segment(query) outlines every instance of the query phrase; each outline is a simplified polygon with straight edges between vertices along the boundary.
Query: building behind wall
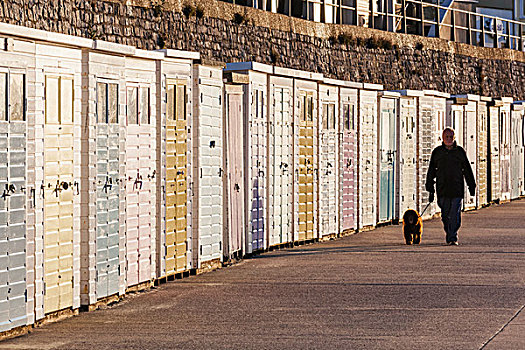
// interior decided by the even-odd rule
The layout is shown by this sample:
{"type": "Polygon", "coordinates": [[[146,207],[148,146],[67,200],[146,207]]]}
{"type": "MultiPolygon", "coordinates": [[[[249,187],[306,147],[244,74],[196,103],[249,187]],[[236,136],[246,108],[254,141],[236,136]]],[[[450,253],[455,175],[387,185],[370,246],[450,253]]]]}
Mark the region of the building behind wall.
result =
{"type": "Polygon", "coordinates": [[[515,20],[520,21],[525,23],[525,0],[479,0],[479,4],[476,12],[487,15],[500,17],[506,19],[515,20]]]}

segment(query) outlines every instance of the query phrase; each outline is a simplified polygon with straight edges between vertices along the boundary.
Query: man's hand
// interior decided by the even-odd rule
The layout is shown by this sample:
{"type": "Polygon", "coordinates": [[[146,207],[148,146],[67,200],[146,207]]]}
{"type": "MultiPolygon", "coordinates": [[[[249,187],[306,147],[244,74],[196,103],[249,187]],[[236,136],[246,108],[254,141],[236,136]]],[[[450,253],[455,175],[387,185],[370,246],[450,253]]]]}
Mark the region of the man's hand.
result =
{"type": "Polygon", "coordinates": [[[432,192],[430,192],[429,195],[429,203],[430,203],[434,202],[435,196],[436,195],[432,192]]]}

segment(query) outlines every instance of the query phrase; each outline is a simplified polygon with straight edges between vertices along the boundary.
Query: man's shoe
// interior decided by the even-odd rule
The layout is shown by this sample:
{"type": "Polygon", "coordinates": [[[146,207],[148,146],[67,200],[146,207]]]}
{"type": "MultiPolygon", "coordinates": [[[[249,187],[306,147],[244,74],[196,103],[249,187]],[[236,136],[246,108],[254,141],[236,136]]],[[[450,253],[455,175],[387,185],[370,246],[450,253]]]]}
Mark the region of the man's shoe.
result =
{"type": "Polygon", "coordinates": [[[460,244],[456,241],[452,241],[454,242],[450,242],[450,245],[458,246],[460,244]]]}

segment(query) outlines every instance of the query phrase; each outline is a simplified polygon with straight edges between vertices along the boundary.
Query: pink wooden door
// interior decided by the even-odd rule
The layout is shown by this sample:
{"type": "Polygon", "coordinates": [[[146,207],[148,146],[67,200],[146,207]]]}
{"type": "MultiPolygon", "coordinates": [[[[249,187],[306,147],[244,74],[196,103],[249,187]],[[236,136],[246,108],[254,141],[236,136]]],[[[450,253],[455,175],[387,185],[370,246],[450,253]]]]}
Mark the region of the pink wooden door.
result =
{"type": "Polygon", "coordinates": [[[501,195],[501,199],[505,201],[510,199],[511,184],[510,177],[510,147],[510,106],[505,105],[500,108],[500,133],[501,137],[500,142],[500,165],[501,195]]]}
{"type": "Polygon", "coordinates": [[[227,151],[228,173],[228,202],[229,206],[228,215],[228,233],[227,231],[228,245],[227,250],[229,257],[242,251],[242,241],[244,222],[243,218],[244,208],[244,195],[243,172],[244,167],[243,156],[243,115],[242,104],[243,98],[241,86],[227,86],[227,117],[228,147],[227,151]],[[238,89],[228,89],[230,88],[240,88],[238,89]]]}
{"type": "Polygon", "coordinates": [[[356,227],[356,175],[357,156],[356,141],[357,136],[356,105],[355,101],[346,101],[342,103],[342,120],[343,124],[342,129],[342,162],[341,166],[342,180],[341,231],[355,229],[356,227]]]}

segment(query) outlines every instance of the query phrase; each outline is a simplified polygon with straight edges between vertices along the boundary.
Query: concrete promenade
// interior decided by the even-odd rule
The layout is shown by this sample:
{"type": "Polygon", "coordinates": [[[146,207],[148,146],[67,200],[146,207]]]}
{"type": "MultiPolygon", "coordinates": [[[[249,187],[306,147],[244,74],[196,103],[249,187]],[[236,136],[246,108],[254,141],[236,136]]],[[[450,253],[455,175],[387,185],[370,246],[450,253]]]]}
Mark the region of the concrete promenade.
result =
{"type": "Polygon", "coordinates": [[[457,247],[444,245],[444,235],[439,218],[425,222],[422,246],[407,246],[403,244],[401,226],[389,226],[333,241],[263,254],[225,269],[165,284],[150,291],[133,295],[118,304],[35,329],[30,334],[0,343],[0,349],[355,349],[470,349],[517,350],[525,348],[525,199],[464,214],[457,247]]]}

